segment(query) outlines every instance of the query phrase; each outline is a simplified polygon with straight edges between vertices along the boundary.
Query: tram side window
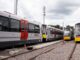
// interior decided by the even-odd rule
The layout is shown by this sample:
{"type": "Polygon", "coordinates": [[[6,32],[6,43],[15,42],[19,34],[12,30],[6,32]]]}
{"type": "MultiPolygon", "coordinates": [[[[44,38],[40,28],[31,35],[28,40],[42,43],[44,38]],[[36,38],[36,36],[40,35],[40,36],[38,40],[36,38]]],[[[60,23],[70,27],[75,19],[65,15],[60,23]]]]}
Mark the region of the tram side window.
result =
{"type": "Polygon", "coordinates": [[[9,18],[7,17],[0,16],[0,31],[9,31],[9,18]]]}
{"type": "Polygon", "coordinates": [[[39,25],[35,25],[34,28],[35,33],[40,33],[40,29],[39,25]]]}
{"type": "Polygon", "coordinates": [[[21,24],[21,30],[25,31],[23,30],[25,30],[25,25],[23,24],[21,24]]]}
{"type": "Polygon", "coordinates": [[[0,18],[0,31],[2,31],[2,20],[0,18]]]}
{"type": "Polygon", "coordinates": [[[53,34],[53,29],[49,28],[48,27],[48,32],[49,34],[53,34]]]}
{"type": "Polygon", "coordinates": [[[30,23],[28,23],[28,32],[33,33],[34,33],[34,24],[30,23]]]}
{"type": "Polygon", "coordinates": [[[50,34],[53,34],[53,32],[54,31],[50,30],[50,34]]]}
{"type": "Polygon", "coordinates": [[[11,31],[14,32],[19,32],[20,30],[20,21],[19,21],[15,19],[12,19],[11,17],[11,31]]]}
{"type": "Polygon", "coordinates": [[[27,31],[29,31],[29,23],[27,23],[26,28],[27,31]]]}

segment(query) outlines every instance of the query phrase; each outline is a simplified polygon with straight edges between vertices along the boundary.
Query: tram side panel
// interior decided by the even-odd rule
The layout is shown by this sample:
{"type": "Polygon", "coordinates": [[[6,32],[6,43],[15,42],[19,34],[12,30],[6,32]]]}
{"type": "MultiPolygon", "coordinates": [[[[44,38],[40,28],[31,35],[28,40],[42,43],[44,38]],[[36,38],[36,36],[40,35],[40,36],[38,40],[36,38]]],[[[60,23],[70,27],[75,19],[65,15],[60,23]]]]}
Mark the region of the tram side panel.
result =
{"type": "Polygon", "coordinates": [[[14,45],[19,43],[20,41],[20,24],[19,19],[18,21],[15,17],[15,19],[12,17],[10,17],[6,14],[7,15],[3,14],[1,15],[0,13],[0,48],[8,47],[9,45],[9,47],[14,46],[14,45]]]}
{"type": "Polygon", "coordinates": [[[58,35],[56,33],[54,34],[53,35],[50,29],[47,35],[46,30],[46,28],[47,30],[46,25],[43,25],[41,26],[38,24],[33,23],[23,19],[19,18],[16,17],[16,16],[9,14],[4,14],[3,12],[2,16],[0,13],[0,48],[7,47],[14,47],[16,45],[21,45],[33,43],[43,42],[42,37],[43,39],[42,34],[44,33],[48,36],[47,39],[53,39],[54,41],[54,39],[59,37],[55,37],[58,35]]]}
{"type": "Polygon", "coordinates": [[[47,28],[47,41],[53,41],[54,39],[53,29],[51,28],[47,28]]]}
{"type": "Polygon", "coordinates": [[[36,43],[41,42],[41,35],[40,30],[40,26],[35,24],[31,23],[28,22],[28,26],[27,24],[28,28],[27,31],[28,29],[28,36],[27,43],[36,43]]]}

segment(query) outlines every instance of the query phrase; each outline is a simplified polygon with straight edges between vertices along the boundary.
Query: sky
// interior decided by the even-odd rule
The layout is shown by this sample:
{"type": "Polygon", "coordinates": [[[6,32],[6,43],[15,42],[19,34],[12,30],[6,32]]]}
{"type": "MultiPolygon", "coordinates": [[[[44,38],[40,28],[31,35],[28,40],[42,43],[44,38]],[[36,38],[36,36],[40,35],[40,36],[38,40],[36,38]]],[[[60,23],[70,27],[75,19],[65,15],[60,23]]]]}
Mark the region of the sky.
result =
{"type": "MultiPolygon", "coordinates": [[[[27,19],[27,20],[31,20],[34,21],[34,20],[39,22],[42,23],[43,23],[43,9],[44,5],[46,8],[45,13],[46,11],[45,24],[55,25],[58,24],[62,26],[64,25],[65,26],[69,25],[73,26],[77,23],[80,22],[80,0],[18,0],[18,14],[16,15],[18,15],[27,19]]],[[[0,11],[7,11],[14,14],[14,5],[15,1],[14,3],[15,0],[0,0],[0,11]]]]}

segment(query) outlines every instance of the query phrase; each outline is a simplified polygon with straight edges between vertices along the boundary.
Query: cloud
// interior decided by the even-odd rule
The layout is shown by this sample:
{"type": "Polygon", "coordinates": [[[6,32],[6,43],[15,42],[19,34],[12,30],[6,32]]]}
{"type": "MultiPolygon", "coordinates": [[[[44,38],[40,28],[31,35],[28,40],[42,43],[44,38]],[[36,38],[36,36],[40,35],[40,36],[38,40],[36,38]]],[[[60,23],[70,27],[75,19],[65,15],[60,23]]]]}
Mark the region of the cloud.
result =
{"type": "Polygon", "coordinates": [[[54,12],[56,14],[62,14],[67,15],[71,13],[72,11],[67,8],[63,7],[63,8],[54,9],[50,11],[50,13],[54,12]]]}
{"type": "MultiPolygon", "coordinates": [[[[75,19],[79,19],[80,13],[79,14],[80,10],[77,12],[76,12],[78,8],[80,8],[80,0],[23,0],[25,1],[21,0],[17,0],[19,1],[18,6],[18,15],[20,15],[20,16],[28,18],[30,20],[35,20],[39,22],[43,23],[43,7],[45,4],[46,8],[46,24],[50,24],[50,23],[54,25],[55,24],[62,24],[62,22],[64,19],[66,23],[67,22],[66,24],[65,22],[65,25],[69,23],[70,24],[71,22],[71,24],[75,23],[71,21],[75,20],[78,21],[75,19]],[[75,14],[72,13],[74,13],[75,11],[75,14]]],[[[6,0],[0,0],[0,11],[7,11],[13,13],[14,13],[14,0],[10,0],[4,1],[6,0]]]]}
{"type": "Polygon", "coordinates": [[[64,21],[67,26],[67,24],[70,25],[74,26],[75,24],[80,22],[80,15],[79,11],[80,13],[80,9],[79,7],[76,11],[69,16],[65,18],[65,21],[64,21]]]}
{"type": "Polygon", "coordinates": [[[10,0],[4,1],[6,0],[0,0],[0,11],[6,11],[12,13],[14,13],[14,0],[10,0]]]}
{"type": "Polygon", "coordinates": [[[19,2],[18,3],[18,15],[20,15],[24,18],[27,18],[29,20],[33,19],[33,17],[29,12],[27,8],[25,7],[23,3],[19,2]]]}
{"type": "Polygon", "coordinates": [[[47,19],[54,19],[52,20],[56,19],[59,20],[60,19],[64,19],[64,16],[60,14],[49,14],[49,12],[46,16],[47,19]]]}
{"type": "Polygon", "coordinates": [[[62,15],[64,18],[69,15],[72,14],[75,10],[80,7],[80,4],[78,4],[74,2],[70,2],[68,1],[66,2],[66,1],[61,1],[61,0],[57,4],[55,8],[54,7],[51,7],[51,9],[48,10],[48,13],[50,14],[48,15],[49,17],[48,18],[50,18],[50,19],[52,18],[52,15],[54,19],[59,19],[60,18],[60,19],[64,19],[62,18],[62,15]],[[49,15],[51,15],[49,16],[49,15]],[[51,17],[50,17],[51,16],[51,17]]]}

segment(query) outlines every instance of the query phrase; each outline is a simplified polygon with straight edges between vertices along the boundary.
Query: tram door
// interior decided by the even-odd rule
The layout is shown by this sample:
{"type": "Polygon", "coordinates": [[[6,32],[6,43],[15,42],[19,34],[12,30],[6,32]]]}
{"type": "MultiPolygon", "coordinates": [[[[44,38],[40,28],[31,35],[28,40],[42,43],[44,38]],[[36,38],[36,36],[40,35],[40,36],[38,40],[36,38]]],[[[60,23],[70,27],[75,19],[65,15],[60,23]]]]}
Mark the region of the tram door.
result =
{"type": "Polygon", "coordinates": [[[20,23],[20,29],[21,35],[20,39],[26,41],[28,37],[28,34],[26,26],[27,26],[27,21],[23,20],[21,20],[20,23]]]}

